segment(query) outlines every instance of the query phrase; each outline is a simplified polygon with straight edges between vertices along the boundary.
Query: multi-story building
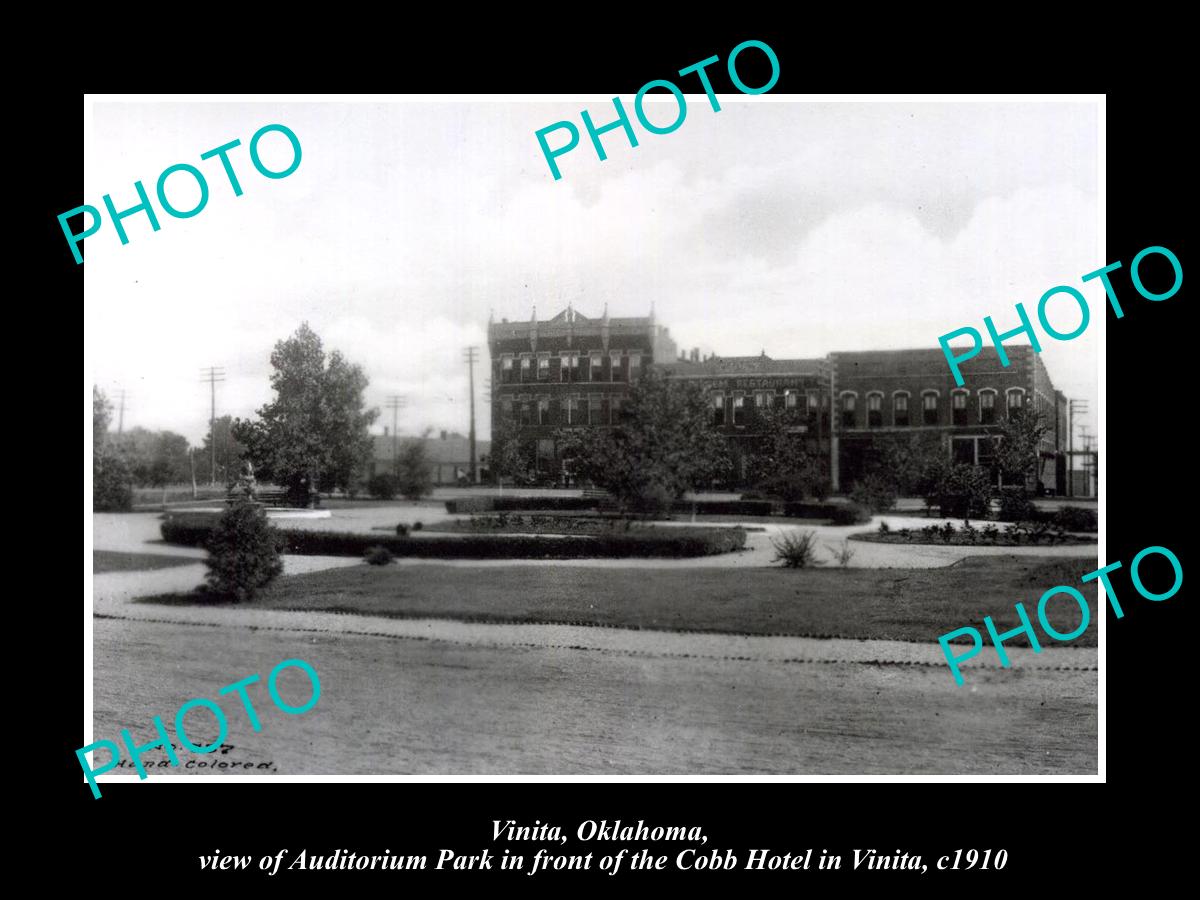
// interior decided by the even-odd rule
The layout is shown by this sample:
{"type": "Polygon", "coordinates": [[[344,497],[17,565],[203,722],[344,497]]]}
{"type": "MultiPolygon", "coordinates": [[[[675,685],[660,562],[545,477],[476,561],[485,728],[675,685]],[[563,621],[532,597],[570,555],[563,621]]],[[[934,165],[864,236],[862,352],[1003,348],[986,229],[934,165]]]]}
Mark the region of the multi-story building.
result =
{"type": "MultiPolygon", "coordinates": [[[[772,359],[764,351],[758,356],[734,357],[710,356],[702,359],[697,348],[688,355],[659,366],[670,378],[700,382],[710,397],[712,423],[738,447],[756,435],[756,414],[763,409],[787,410],[796,413],[792,429],[803,436],[803,449],[809,454],[824,458],[830,451],[829,364],[825,359],[772,359]]],[[[734,453],[735,477],[740,479],[744,471],[742,453],[734,453]]]]}
{"type": "Polygon", "coordinates": [[[1039,412],[1048,430],[1039,449],[1035,477],[1037,486],[1052,493],[1066,493],[1066,399],[1052,384],[1039,354],[1034,353],[1030,346],[1007,346],[1009,366],[1002,366],[994,348],[988,347],[961,366],[964,385],[958,388],[941,349],[914,349],[889,351],[837,352],[829,354],[831,396],[835,410],[832,423],[831,474],[834,490],[849,488],[860,476],[873,444],[879,436],[924,432],[937,434],[953,462],[991,467],[998,428],[1011,411],[1031,406],[1039,412]]]}
{"type": "Polygon", "coordinates": [[[768,356],[701,358],[697,349],[679,358],[667,328],[647,318],[588,318],[569,307],[549,321],[488,323],[493,383],[493,440],[503,431],[537,443],[538,468],[555,479],[562,472],[553,435],[559,426],[609,426],[617,422],[621,400],[640,373],[652,364],[672,378],[700,381],[711,397],[712,422],[737,445],[755,437],[755,411],[766,407],[803,412],[794,429],[805,436],[805,451],[825,459],[833,491],[848,491],[862,475],[879,438],[926,433],[935,435],[952,461],[986,467],[992,465],[996,436],[1010,411],[1033,406],[1049,428],[1039,448],[1033,487],[1055,494],[1066,493],[1067,400],[1052,384],[1040,356],[1027,345],[1006,347],[1010,365],[1002,366],[993,347],[960,365],[965,384],[958,388],[940,348],[832,353],[822,359],[774,359],[768,356]]]}
{"type": "Polygon", "coordinates": [[[488,334],[492,379],[492,435],[514,432],[536,443],[538,468],[554,477],[561,473],[554,432],[562,426],[606,426],[618,421],[621,401],[646,366],[675,357],[675,346],[666,327],[656,324],[653,309],[647,317],[609,318],[606,307],[601,318],[588,318],[569,306],[550,319],[539,322],[535,309],[529,322],[489,321],[488,334]]]}

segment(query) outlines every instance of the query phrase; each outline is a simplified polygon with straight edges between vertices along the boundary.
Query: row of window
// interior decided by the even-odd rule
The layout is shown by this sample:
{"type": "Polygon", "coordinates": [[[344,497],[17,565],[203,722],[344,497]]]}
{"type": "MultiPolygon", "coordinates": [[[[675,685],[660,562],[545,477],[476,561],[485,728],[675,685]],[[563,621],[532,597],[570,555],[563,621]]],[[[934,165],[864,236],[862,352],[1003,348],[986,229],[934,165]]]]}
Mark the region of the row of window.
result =
{"type": "Polygon", "coordinates": [[[619,420],[621,397],[613,395],[594,395],[587,398],[569,397],[559,399],[541,398],[534,400],[523,400],[501,399],[501,413],[504,421],[525,426],[539,425],[543,426],[602,425],[616,424],[619,420]]]}
{"type": "MultiPolygon", "coordinates": [[[[819,407],[819,395],[813,391],[803,395],[796,390],[788,390],[781,394],[771,391],[755,391],[752,395],[755,408],[760,409],[768,408],[798,410],[803,406],[810,415],[815,415],[819,407]]],[[[747,414],[747,396],[742,393],[734,393],[731,398],[731,409],[727,408],[726,395],[722,392],[712,394],[713,424],[719,426],[727,424],[742,425],[746,424],[747,414]]]]}
{"type": "Polygon", "coordinates": [[[512,354],[501,354],[501,383],[544,382],[626,382],[636,377],[640,371],[642,353],[634,351],[626,355],[619,351],[611,351],[606,354],[599,351],[582,353],[576,350],[555,356],[549,353],[521,354],[518,358],[512,354]]]}
{"type": "MultiPolygon", "coordinates": [[[[976,422],[987,425],[996,423],[996,389],[985,388],[978,391],[977,397],[976,422]]],[[[951,394],[951,423],[956,426],[970,425],[969,391],[956,389],[951,394]]],[[[937,390],[922,391],[922,425],[935,426],[940,424],[940,396],[937,390]]],[[[912,424],[909,411],[910,392],[898,391],[893,394],[892,413],[892,426],[907,427],[912,424]]],[[[840,401],[841,423],[844,428],[859,428],[857,409],[857,392],[842,392],[840,401]]],[[[874,391],[867,394],[867,428],[884,427],[883,392],[874,391]]],[[[1022,408],[1024,404],[1024,388],[1011,388],[1006,391],[1006,405],[1009,413],[1022,408]]]]}

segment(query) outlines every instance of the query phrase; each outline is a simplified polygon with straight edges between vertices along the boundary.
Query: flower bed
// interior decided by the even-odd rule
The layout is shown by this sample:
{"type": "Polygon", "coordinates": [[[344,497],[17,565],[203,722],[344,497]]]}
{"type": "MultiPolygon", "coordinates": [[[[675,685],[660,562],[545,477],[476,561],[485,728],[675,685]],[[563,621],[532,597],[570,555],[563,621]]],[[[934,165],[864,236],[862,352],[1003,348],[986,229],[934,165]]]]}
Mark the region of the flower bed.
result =
{"type": "Polygon", "coordinates": [[[851,535],[849,539],[873,542],[899,544],[927,544],[961,546],[988,546],[1075,545],[1095,543],[1094,538],[1072,535],[1046,522],[1019,522],[1004,527],[989,522],[979,529],[968,522],[965,527],[958,528],[948,521],[941,526],[933,524],[917,529],[904,528],[893,530],[884,521],[878,531],[851,535]]]}

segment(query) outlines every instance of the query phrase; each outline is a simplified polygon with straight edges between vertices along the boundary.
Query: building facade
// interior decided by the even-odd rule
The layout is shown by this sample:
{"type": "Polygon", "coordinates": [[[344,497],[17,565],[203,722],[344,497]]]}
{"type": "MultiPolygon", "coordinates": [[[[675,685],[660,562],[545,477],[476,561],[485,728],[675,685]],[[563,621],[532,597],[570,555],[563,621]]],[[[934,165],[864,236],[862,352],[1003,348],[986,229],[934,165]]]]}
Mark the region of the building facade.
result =
{"type": "Polygon", "coordinates": [[[819,458],[827,458],[830,451],[829,365],[826,359],[773,359],[764,352],[758,356],[738,357],[710,356],[702,359],[696,348],[690,354],[659,366],[669,378],[700,382],[709,397],[713,426],[719,429],[733,444],[734,477],[740,481],[745,472],[743,446],[757,435],[757,414],[765,409],[785,410],[795,414],[793,430],[802,437],[805,452],[819,458]]]}
{"type": "Polygon", "coordinates": [[[1066,398],[1053,387],[1041,357],[1028,346],[1006,347],[1010,365],[1002,366],[995,348],[988,347],[960,367],[965,385],[958,387],[940,349],[851,352],[830,353],[830,388],[834,409],[832,424],[831,479],[835,490],[847,490],[861,477],[870,452],[879,437],[925,432],[937,435],[952,461],[991,468],[996,437],[1010,412],[1032,406],[1049,428],[1040,445],[1032,488],[1054,494],[1066,494],[1066,398]]]}
{"type": "Polygon", "coordinates": [[[606,309],[600,318],[589,318],[569,307],[547,320],[538,320],[535,308],[529,322],[489,322],[488,339],[491,366],[493,443],[503,434],[512,434],[536,443],[537,469],[552,480],[561,475],[561,465],[554,434],[560,427],[606,427],[618,422],[621,401],[646,367],[675,356],[675,346],[667,328],[656,324],[653,311],[647,317],[609,318],[606,309]]]}
{"type": "Polygon", "coordinates": [[[1040,356],[1028,346],[1006,347],[1010,365],[1003,367],[993,347],[960,365],[965,384],[958,388],[940,348],[832,353],[820,359],[776,359],[766,356],[701,358],[697,349],[680,357],[667,328],[656,323],[653,314],[644,318],[588,318],[569,307],[550,320],[488,323],[492,374],[493,444],[502,433],[537,443],[538,469],[550,480],[561,480],[562,468],[553,434],[562,426],[610,427],[618,421],[620,405],[632,382],[651,365],[674,379],[699,381],[710,396],[712,422],[737,448],[755,437],[755,412],[767,408],[802,412],[794,429],[804,436],[805,451],[824,460],[833,491],[849,491],[864,474],[874,448],[884,439],[921,434],[933,434],[953,462],[991,468],[1000,427],[1011,411],[1033,407],[1047,426],[1029,487],[1048,494],[1067,494],[1067,400],[1053,385],[1040,356]]]}

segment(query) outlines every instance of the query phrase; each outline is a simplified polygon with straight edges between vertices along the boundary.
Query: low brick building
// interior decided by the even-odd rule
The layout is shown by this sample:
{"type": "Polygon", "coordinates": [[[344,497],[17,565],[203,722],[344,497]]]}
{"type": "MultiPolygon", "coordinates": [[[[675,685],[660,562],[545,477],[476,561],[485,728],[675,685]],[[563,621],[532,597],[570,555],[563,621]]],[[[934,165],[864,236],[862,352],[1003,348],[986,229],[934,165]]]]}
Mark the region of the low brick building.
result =
{"type": "MultiPolygon", "coordinates": [[[[468,478],[471,471],[469,438],[456,432],[441,431],[438,436],[420,437],[399,437],[395,439],[388,433],[373,436],[374,446],[373,460],[368,464],[367,478],[379,473],[394,471],[394,461],[407,445],[419,441],[424,442],[433,483],[437,485],[455,485],[468,478]]],[[[477,459],[482,459],[490,450],[491,441],[477,439],[476,446],[477,459]]]]}

